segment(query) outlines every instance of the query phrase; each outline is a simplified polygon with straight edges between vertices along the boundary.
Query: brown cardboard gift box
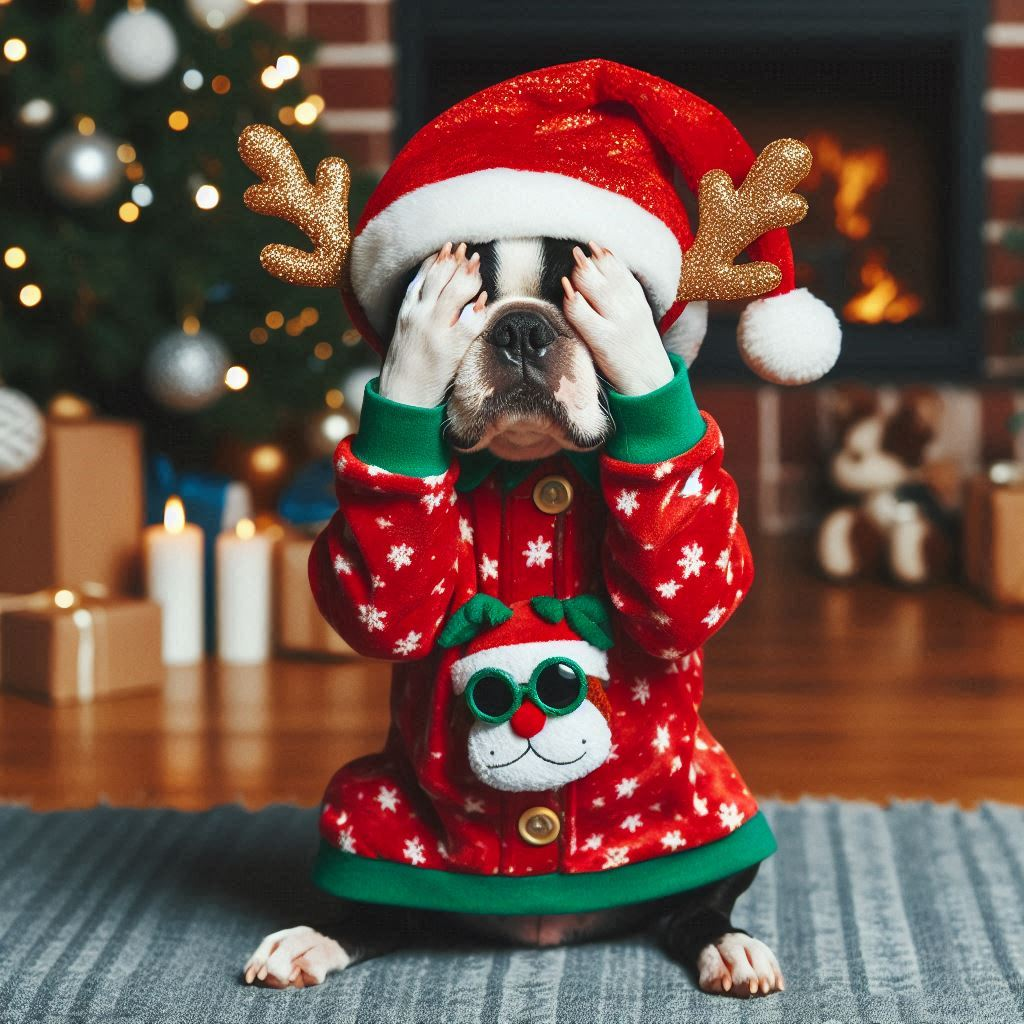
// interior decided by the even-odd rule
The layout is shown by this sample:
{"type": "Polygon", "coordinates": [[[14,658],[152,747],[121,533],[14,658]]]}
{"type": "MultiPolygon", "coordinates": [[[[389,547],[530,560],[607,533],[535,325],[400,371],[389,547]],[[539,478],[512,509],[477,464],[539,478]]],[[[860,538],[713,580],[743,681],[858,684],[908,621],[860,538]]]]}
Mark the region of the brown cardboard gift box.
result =
{"type": "Polygon", "coordinates": [[[1024,467],[1008,463],[994,465],[987,474],[977,476],[970,483],[964,517],[964,548],[965,570],[968,581],[993,604],[1003,607],[1024,607],[1024,467]]]}
{"type": "Polygon", "coordinates": [[[14,605],[8,603],[0,618],[0,680],[4,689],[53,704],[84,703],[98,698],[160,688],[165,677],[161,657],[161,611],[155,602],[133,598],[95,598],[65,590],[51,590],[14,605]]]}
{"type": "Polygon", "coordinates": [[[278,542],[276,552],[276,648],[283,653],[310,654],[325,656],[352,656],[356,653],[323,619],[314,601],[308,580],[308,561],[313,542],[312,537],[290,530],[278,542]]]}
{"type": "Polygon", "coordinates": [[[143,522],[143,479],[140,429],[134,423],[100,419],[58,420],[47,420],[47,444],[41,461],[26,475],[0,489],[0,593],[33,593],[60,581],[65,584],[96,583],[115,593],[131,591],[135,583],[143,522]]]}

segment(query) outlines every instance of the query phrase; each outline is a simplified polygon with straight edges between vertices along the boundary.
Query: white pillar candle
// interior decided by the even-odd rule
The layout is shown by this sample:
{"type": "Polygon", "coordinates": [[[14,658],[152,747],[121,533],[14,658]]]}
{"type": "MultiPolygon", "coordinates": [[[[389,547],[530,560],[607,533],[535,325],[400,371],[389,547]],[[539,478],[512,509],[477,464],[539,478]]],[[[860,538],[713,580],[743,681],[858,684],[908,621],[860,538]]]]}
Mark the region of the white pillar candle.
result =
{"type": "Polygon", "coordinates": [[[217,536],[216,547],[217,644],[219,657],[227,663],[250,664],[266,661],[270,654],[271,628],[271,585],[272,541],[265,533],[257,533],[251,519],[240,519],[233,531],[224,531],[217,536]]]}
{"type": "Polygon", "coordinates": [[[188,665],[200,662],[204,658],[203,533],[197,525],[186,523],[184,509],[180,498],[173,496],[165,503],[164,524],[147,527],[143,539],[147,595],[162,608],[162,655],[166,665],[188,665]]]}

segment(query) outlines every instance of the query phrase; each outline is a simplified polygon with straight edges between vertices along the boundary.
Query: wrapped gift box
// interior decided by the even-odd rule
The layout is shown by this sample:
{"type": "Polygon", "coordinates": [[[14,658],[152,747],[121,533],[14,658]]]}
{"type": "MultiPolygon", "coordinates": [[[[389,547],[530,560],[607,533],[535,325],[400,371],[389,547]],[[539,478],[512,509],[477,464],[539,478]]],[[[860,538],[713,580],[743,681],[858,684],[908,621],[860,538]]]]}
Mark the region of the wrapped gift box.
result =
{"type": "Polygon", "coordinates": [[[60,581],[66,585],[95,582],[115,593],[130,591],[136,583],[143,517],[143,485],[140,429],[133,423],[99,419],[65,421],[50,419],[47,423],[47,444],[42,460],[25,476],[0,489],[0,593],[31,593],[60,581]]]}
{"type": "Polygon", "coordinates": [[[1003,607],[1024,607],[1024,466],[1002,462],[992,467],[989,473],[973,478],[969,487],[964,519],[964,552],[966,576],[971,585],[993,604],[1003,607]]]}
{"type": "Polygon", "coordinates": [[[314,601],[308,579],[308,558],[314,541],[310,536],[288,530],[276,546],[276,613],[275,617],[276,647],[282,653],[328,656],[355,656],[355,652],[323,619],[314,601]]]}
{"type": "Polygon", "coordinates": [[[165,677],[161,657],[161,613],[157,603],[133,598],[92,598],[67,590],[54,590],[13,607],[9,605],[0,618],[0,681],[4,689],[53,704],[84,703],[96,699],[160,688],[165,677]]]}

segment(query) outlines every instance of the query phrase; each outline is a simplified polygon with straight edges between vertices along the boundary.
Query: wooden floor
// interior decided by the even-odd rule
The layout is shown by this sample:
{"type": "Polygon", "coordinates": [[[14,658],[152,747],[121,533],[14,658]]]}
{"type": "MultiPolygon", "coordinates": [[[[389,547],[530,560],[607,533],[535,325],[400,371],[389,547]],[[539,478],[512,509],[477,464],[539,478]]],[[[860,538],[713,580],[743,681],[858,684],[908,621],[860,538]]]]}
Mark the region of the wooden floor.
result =
{"type": "MultiPolygon", "coordinates": [[[[759,576],[748,602],[707,650],[705,719],[758,794],[795,798],[805,793],[882,800],[892,797],[955,799],[968,804],[987,798],[1024,803],[1024,614],[995,614],[956,586],[909,594],[876,584],[831,588],[805,570],[806,550],[797,544],[761,541],[754,544],[759,576]]],[[[329,664],[281,660],[260,668],[223,667],[172,671],[165,693],[56,711],[12,696],[0,695],[0,798],[27,802],[39,809],[90,805],[99,800],[126,805],[171,805],[191,810],[230,800],[254,807],[277,801],[317,802],[329,775],[346,760],[379,747],[387,725],[388,665],[364,661],[329,664]]]]}

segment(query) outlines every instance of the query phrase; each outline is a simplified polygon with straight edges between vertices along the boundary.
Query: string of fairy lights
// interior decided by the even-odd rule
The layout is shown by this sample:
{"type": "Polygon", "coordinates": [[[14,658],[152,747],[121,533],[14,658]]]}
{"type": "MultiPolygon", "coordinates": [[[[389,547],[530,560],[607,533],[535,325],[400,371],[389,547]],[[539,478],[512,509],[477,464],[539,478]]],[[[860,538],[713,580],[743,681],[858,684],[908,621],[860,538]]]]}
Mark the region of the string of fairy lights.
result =
{"type": "MultiPolygon", "coordinates": [[[[72,172],[99,180],[109,150],[116,168],[113,184],[99,183],[77,206],[108,197],[123,180],[129,184],[128,195],[115,206],[117,220],[129,226],[140,221],[158,198],[147,180],[143,159],[131,142],[110,140],[88,113],[81,113],[71,118],[71,140],[78,140],[65,159],[72,172]]],[[[148,84],[164,76],[178,59],[177,39],[163,15],[146,7],[145,0],[127,0],[125,9],[111,20],[103,42],[114,73],[130,84],[148,84]],[[136,36],[143,48],[152,48],[144,54],[132,54],[124,41],[133,41],[126,31],[145,27],[146,32],[136,36]]],[[[309,305],[296,315],[288,318],[279,310],[270,310],[248,334],[253,345],[266,345],[277,330],[294,339],[318,325],[320,312],[309,305]]],[[[185,0],[194,20],[217,32],[244,14],[244,7],[257,5],[262,0],[185,0]]],[[[32,278],[32,258],[23,246],[11,243],[3,252],[3,265],[10,271],[28,275],[17,291],[19,304],[29,310],[45,303],[44,287],[32,278]]],[[[282,126],[312,126],[325,110],[324,98],[311,92],[298,102],[277,107],[276,116],[282,126]]],[[[296,55],[285,52],[257,72],[261,87],[273,93],[302,73],[302,64],[296,55]]],[[[180,74],[180,85],[188,95],[207,88],[219,98],[230,95],[233,83],[226,73],[207,75],[198,67],[186,67],[180,74]]],[[[52,124],[57,112],[51,100],[38,96],[21,105],[18,119],[25,127],[40,129],[52,124]]],[[[191,201],[200,212],[215,211],[222,199],[216,183],[194,175],[187,180],[191,201]]],[[[2,58],[13,65],[32,59],[27,40],[13,35],[2,42],[2,58]]],[[[223,370],[223,388],[238,393],[250,384],[250,370],[241,363],[232,363],[223,370]]],[[[167,130],[180,134],[193,129],[193,119],[182,105],[174,105],[166,114],[167,130]]],[[[197,310],[182,315],[181,335],[198,340],[204,335],[197,310]]],[[[343,386],[327,388],[323,400],[327,416],[347,405],[343,386]]],[[[320,339],[312,345],[311,359],[329,361],[336,350],[332,342],[320,339]]],[[[341,334],[340,343],[351,348],[361,341],[359,332],[350,328],[341,334]]],[[[95,0],[75,0],[80,11],[90,14],[95,0]]],[[[0,7],[8,6],[14,0],[0,0],[0,7]]],[[[261,462],[254,449],[253,462],[261,462]]]]}

